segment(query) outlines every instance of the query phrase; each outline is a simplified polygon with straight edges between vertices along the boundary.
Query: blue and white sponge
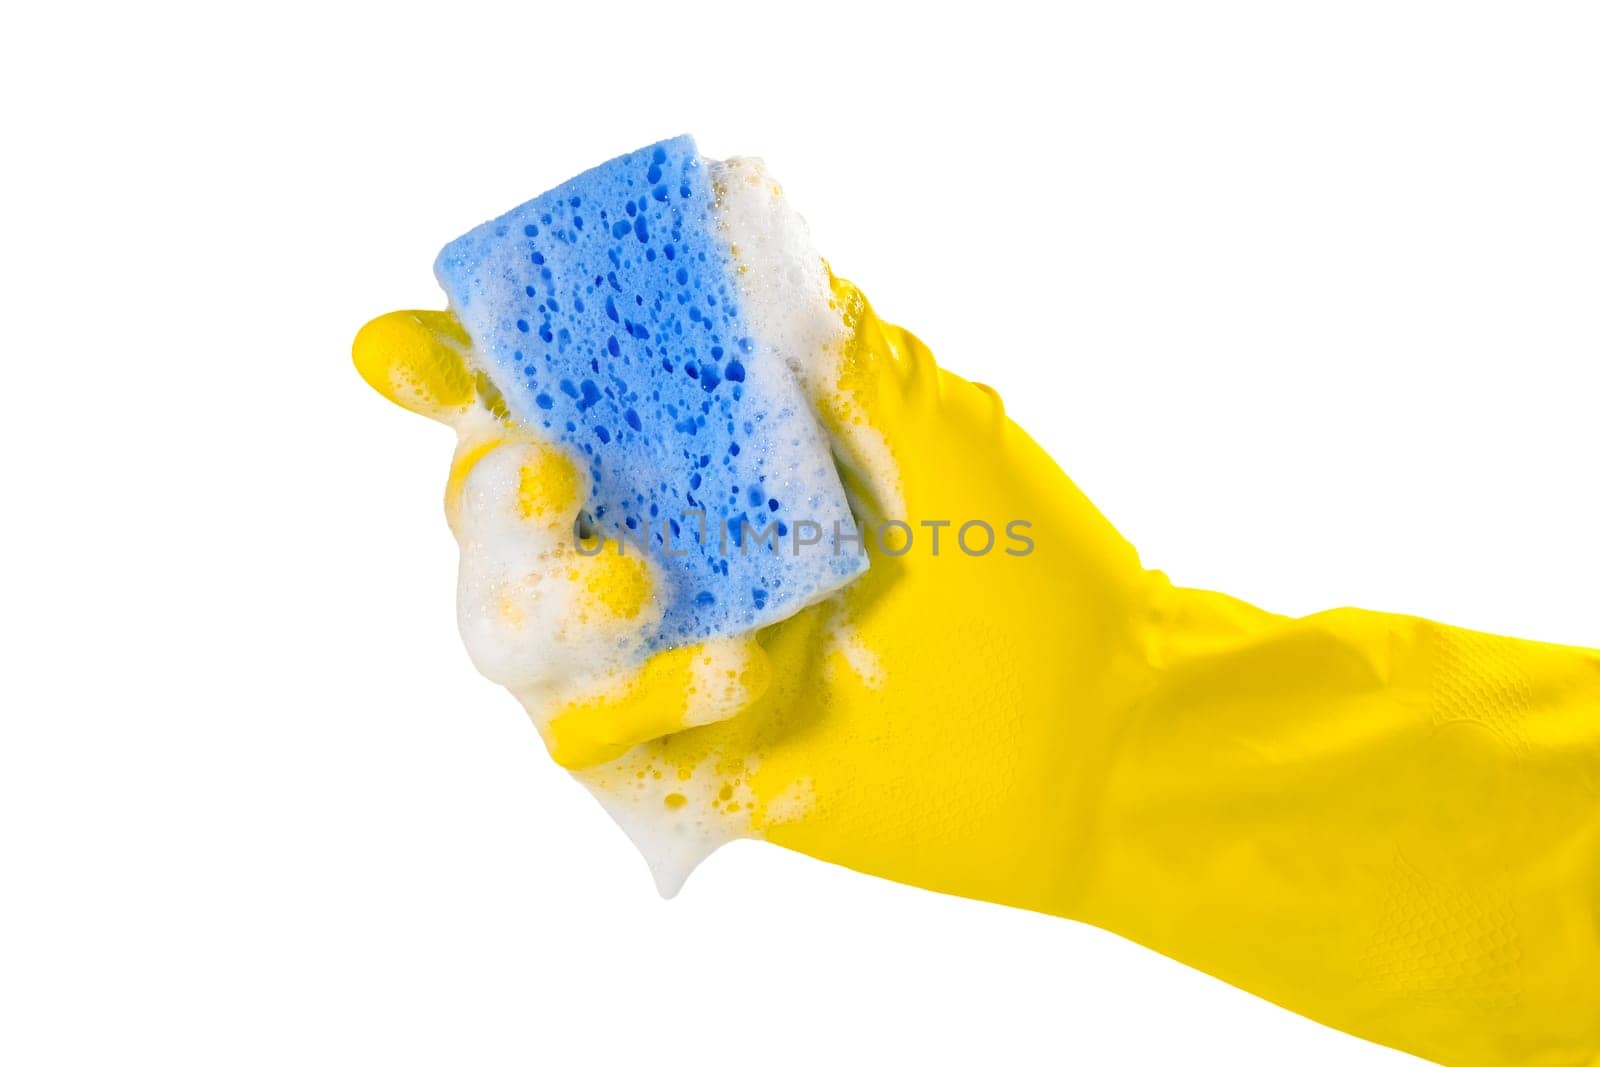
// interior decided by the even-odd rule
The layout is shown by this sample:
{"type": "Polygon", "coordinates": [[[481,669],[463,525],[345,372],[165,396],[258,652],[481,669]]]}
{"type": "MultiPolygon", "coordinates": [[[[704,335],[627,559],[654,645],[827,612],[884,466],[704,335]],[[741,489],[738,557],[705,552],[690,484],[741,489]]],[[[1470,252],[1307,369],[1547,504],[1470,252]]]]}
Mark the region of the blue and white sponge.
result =
{"type": "MultiPolygon", "coordinates": [[[[604,163],[450,243],[434,268],[473,344],[476,358],[517,420],[586,462],[592,488],[584,513],[597,531],[633,552],[646,545],[660,580],[661,622],[645,651],[741,633],[781,620],[844,585],[868,567],[830,449],[792,369],[813,361],[814,353],[796,350],[819,342],[787,324],[802,320],[770,307],[771,278],[757,279],[769,292],[741,284],[742,264],[712,176],[691,138],[679,136],[604,163]]],[[[804,274],[821,268],[807,247],[795,250],[804,274]]]]}

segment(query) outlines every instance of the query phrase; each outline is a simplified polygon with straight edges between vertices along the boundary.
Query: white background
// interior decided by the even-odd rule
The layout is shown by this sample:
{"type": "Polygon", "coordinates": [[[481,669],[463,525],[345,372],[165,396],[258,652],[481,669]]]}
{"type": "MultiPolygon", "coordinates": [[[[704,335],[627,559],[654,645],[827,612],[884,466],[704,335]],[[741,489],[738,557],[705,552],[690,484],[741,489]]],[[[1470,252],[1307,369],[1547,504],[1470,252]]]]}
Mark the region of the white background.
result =
{"type": "Polygon", "coordinates": [[[551,765],[514,701],[473,673],[453,631],[454,551],[438,503],[451,435],[376,398],[350,368],[348,341],[366,318],[400,306],[443,306],[428,269],[444,241],[593,163],[664,136],[693,131],[708,155],[763,154],[834,264],[959,372],[988,382],[1143,552],[1180,582],[1222,589],[1289,613],[1352,603],[1545,639],[1600,646],[1595,359],[1600,355],[1600,29],[1588,4],[1116,4],[876,8],[508,3],[502,6],[13,7],[0,37],[4,108],[4,663],[0,687],[0,1059],[8,1063],[671,1064],[855,1062],[1378,1064],[1406,1059],[1314,1025],[1103,933],[1058,920],[915,892],[754,844],[728,848],[668,904],[598,806],[551,765]]]}

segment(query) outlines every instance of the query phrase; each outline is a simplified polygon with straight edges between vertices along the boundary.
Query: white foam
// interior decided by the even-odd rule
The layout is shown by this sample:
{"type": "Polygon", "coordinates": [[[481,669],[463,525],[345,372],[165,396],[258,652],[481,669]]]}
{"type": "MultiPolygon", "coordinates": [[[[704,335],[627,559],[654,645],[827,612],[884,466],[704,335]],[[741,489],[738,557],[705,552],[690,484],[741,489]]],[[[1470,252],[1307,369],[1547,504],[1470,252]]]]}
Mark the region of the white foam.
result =
{"type": "Polygon", "coordinates": [[[490,679],[513,690],[530,691],[556,687],[575,679],[608,677],[622,665],[623,655],[659,620],[659,606],[648,602],[634,618],[621,618],[586,606],[579,574],[590,561],[577,554],[571,523],[577,509],[531,518],[521,513],[523,471],[537,465],[539,445],[511,442],[496,447],[476,463],[465,483],[455,527],[461,550],[458,590],[458,623],[469,654],[478,670],[490,679]]]}
{"type": "Polygon", "coordinates": [[[897,464],[882,432],[869,421],[853,396],[839,387],[847,328],[832,295],[827,264],[812,245],[808,227],[757,157],[736,157],[710,164],[720,230],[726,235],[738,266],[737,277],[744,313],[765,346],[782,355],[801,383],[820,422],[823,408],[831,406],[844,417],[834,420],[838,436],[836,457],[870,488],[882,518],[903,516],[904,506],[897,464]]]}
{"type": "Polygon", "coordinates": [[[886,679],[886,673],[877,654],[861,637],[844,607],[844,597],[836,594],[831,600],[825,634],[828,670],[833,672],[833,654],[838,654],[861,683],[869,689],[880,689],[886,679]]]}

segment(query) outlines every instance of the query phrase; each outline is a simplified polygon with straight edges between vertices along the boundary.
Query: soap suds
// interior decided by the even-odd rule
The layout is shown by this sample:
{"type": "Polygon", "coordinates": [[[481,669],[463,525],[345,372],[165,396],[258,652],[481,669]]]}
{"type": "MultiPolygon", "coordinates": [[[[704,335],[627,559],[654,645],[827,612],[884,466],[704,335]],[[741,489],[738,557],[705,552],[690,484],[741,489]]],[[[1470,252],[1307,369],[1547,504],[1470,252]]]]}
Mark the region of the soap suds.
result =
{"type": "Polygon", "coordinates": [[[724,720],[738,713],[757,695],[757,686],[764,688],[766,667],[763,653],[751,639],[727,638],[705,643],[692,661],[689,700],[683,725],[687,728],[724,720]]]}
{"type": "MultiPolygon", "coordinates": [[[[630,618],[595,610],[585,597],[584,573],[601,563],[578,553],[570,525],[577,501],[552,501],[547,511],[528,515],[524,472],[544,466],[543,445],[509,442],[491,450],[476,463],[464,484],[456,522],[461,555],[458,589],[458,620],[466,649],[480,673],[513,691],[554,687],[575,677],[605,677],[623,665],[624,655],[659,618],[660,606],[648,601],[630,618]]],[[[582,473],[571,467],[578,478],[573,488],[581,493],[582,473]]],[[[652,566],[646,558],[630,561],[636,566],[652,566]]]]}
{"type": "Polygon", "coordinates": [[[737,284],[747,316],[772,350],[782,354],[799,380],[818,415],[830,409],[836,412],[835,429],[842,437],[843,455],[836,457],[868,484],[882,514],[878,518],[903,516],[904,504],[897,464],[883,434],[865,416],[858,401],[841,386],[843,348],[848,339],[846,325],[832,295],[827,265],[811,244],[809,229],[757,157],[737,157],[709,164],[719,229],[725,235],[737,265],[737,284]]]}
{"type": "Polygon", "coordinates": [[[750,757],[733,766],[707,759],[691,767],[677,767],[642,745],[617,760],[576,773],[644,857],[660,894],[668,899],[676,894],[697,865],[727,842],[761,837],[765,828],[798,818],[808,808],[810,782],[795,782],[778,797],[763,804],[748,784],[759,763],[750,757]]]}
{"type": "Polygon", "coordinates": [[[830,601],[830,610],[826,626],[825,649],[827,653],[827,668],[831,678],[836,670],[834,656],[840,657],[863,686],[875,690],[881,688],[886,679],[886,673],[876,653],[861,637],[845,609],[843,596],[837,593],[830,601]]]}

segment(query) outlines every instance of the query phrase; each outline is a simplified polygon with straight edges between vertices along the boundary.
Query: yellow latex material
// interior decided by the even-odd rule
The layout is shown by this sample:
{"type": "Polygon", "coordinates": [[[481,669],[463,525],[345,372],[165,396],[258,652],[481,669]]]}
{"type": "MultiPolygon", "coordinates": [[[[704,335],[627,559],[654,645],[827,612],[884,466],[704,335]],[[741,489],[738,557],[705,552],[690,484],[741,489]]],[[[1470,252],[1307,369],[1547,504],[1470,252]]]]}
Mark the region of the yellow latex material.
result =
{"type": "MultiPolygon", "coordinates": [[[[854,287],[837,281],[834,292],[851,340],[813,399],[832,436],[859,517],[912,523],[915,544],[902,556],[872,548],[871,571],[837,597],[754,636],[764,657],[739,713],[686,730],[684,654],[666,653],[629,680],[622,699],[572,700],[544,731],[560,761],[600,788],[638,776],[721,774],[724,785],[709,801],[673,791],[661,803],[676,812],[702,802],[780,845],[911,885],[1067,916],[1107,928],[1331,1026],[1451,1065],[1600,1065],[1600,653],[1476,634],[1412,618],[1343,609],[1296,620],[1271,614],[1219,594],[1176,588],[1138,556],[986,389],[941,370],[913,335],[879,321],[854,287]],[[1032,553],[965,555],[947,526],[934,556],[923,520],[1031,522],[1032,553]]],[[[370,382],[384,384],[385,337],[363,333],[356,356],[370,382]]]]}
{"type": "Polygon", "coordinates": [[[463,355],[471,341],[452,313],[432,311],[404,311],[387,314],[367,324],[359,334],[353,351],[357,370],[368,383],[392,401],[415,412],[447,422],[467,410],[475,399],[474,380],[463,355]]]}

